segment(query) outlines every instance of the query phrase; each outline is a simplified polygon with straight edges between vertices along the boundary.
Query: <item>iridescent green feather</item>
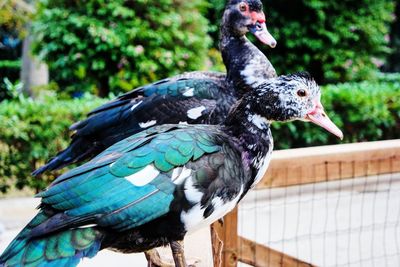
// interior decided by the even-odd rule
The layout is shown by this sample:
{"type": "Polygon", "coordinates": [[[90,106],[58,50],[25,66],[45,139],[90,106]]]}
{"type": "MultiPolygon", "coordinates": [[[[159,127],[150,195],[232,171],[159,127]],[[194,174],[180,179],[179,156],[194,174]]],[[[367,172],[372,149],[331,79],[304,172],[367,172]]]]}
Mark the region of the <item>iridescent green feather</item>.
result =
{"type": "Polygon", "coordinates": [[[175,166],[181,166],[187,163],[192,157],[192,155],[186,155],[186,156],[179,152],[179,150],[174,148],[169,148],[171,149],[167,150],[164,156],[165,156],[166,161],[175,166]]]}
{"type": "Polygon", "coordinates": [[[25,263],[32,263],[42,258],[43,257],[46,246],[46,242],[44,239],[40,239],[38,240],[34,240],[29,243],[27,247],[26,245],[26,251],[24,254],[24,259],[25,263]]]}
{"type": "Polygon", "coordinates": [[[6,259],[6,266],[75,266],[79,261],[82,256],[92,257],[97,253],[100,248],[100,243],[102,236],[100,232],[92,228],[86,228],[82,229],[74,229],[47,235],[41,238],[34,238],[31,240],[25,240],[26,245],[23,247],[15,254],[6,259]],[[83,255],[79,257],[75,256],[80,253],[83,255]]]}
{"type": "Polygon", "coordinates": [[[155,156],[155,167],[159,170],[165,172],[167,172],[174,168],[175,166],[167,161],[165,157],[165,153],[157,153],[155,156]]]}
{"type": "Polygon", "coordinates": [[[175,135],[176,138],[181,141],[186,142],[192,142],[193,140],[193,136],[189,134],[186,132],[181,131],[177,131],[177,133],[175,135]]]}
{"type": "Polygon", "coordinates": [[[178,150],[183,156],[193,156],[194,148],[195,148],[191,142],[183,142],[179,145],[178,150]]]}

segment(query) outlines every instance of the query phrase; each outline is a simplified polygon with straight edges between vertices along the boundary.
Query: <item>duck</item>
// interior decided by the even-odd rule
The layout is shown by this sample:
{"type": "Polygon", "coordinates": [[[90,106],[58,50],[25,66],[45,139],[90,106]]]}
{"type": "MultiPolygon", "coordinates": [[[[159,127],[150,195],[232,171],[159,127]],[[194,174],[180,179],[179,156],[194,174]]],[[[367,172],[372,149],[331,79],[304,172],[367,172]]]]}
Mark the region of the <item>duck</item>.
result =
{"type": "Polygon", "coordinates": [[[155,126],[133,135],[111,146],[90,161],[58,177],[48,188],[37,195],[41,200],[38,213],[18,235],[0,257],[0,266],[76,266],[83,257],[93,257],[103,248],[125,253],[135,253],[170,244],[175,264],[179,267],[187,266],[183,249],[183,240],[185,235],[218,220],[234,208],[250,189],[255,187],[267,170],[273,148],[273,140],[270,127],[273,122],[298,120],[312,122],[342,139],[343,134],[326,114],[320,100],[321,90],[309,73],[296,73],[266,80],[253,90],[249,91],[233,105],[224,122],[219,125],[198,125],[168,124],[155,126]]]}
{"type": "Polygon", "coordinates": [[[90,112],[87,118],[74,124],[70,128],[73,136],[69,146],[32,173],[33,176],[39,176],[45,172],[62,168],[71,164],[85,161],[92,158],[113,144],[129,136],[145,129],[156,125],[181,123],[196,124],[202,123],[211,124],[217,124],[223,122],[234,102],[259,81],[267,78],[276,77],[276,72],[271,63],[261,51],[245,37],[249,31],[256,36],[261,42],[272,47],[276,47],[276,41],[268,31],[266,25],[262,2],[258,0],[230,0],[225,8],[221,27],[220,48],[224,63],[227,68],[227,74],[201,71],[185,73],[174,77],[161,80],[149,85],[138,88],[120,96],[90,112]]]}

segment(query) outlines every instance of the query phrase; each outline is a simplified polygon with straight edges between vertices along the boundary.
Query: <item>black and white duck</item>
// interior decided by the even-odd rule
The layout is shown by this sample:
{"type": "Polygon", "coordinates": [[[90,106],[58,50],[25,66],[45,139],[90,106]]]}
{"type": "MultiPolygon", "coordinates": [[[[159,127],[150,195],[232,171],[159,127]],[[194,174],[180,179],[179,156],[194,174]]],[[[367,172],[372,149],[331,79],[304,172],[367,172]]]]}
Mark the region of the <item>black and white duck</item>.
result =
{"type": "Polygon", "coordinates": [[[264,54],[255,47],[245,36],[247,32],[251,32],[264,43],[274,47],[277,43],[267,30],[265,22],[265,16],[262,10],[262,4],[260,0],[230,0],[227,5],[222,19],[220,47],[224,62],[227,68],[227,75],[219,73],[207,72],[192,72],[167,79],[136,89],[121,96],[114,100],[103,105],[89,113],[88,118],[69,127],[73,133],[72,140],[69,147],[59,153],[46,164],[34,172],[33,175],[39,175],[46,171],[58,169],[73,163],[90,159],[111,145],[129,136],[152,126],[170,123],[196,124],[200,123],[217,124],[225,119],[232,104],[253,86],[257,85],[259,81],[276,76],[275,70],[264,54]]]}
{"type": "Polygon", "coordinates": [[[342,139],[342,133],[328,118],[320,101],[320,89],[308,74],[300,73],[271,79],[262,83],[255,89],[248,92],[233,106],[226,119],[221,125],[164,125],[153,127],[116,143],[87,163],[58,177],[47,190],[40,193],[41,201],[39,213],[21,232],[0,257],[0,266],[76,266],[83,257],[94,257],[100,249],[111,249],[126,253],[145,251],[156,247],[170,244],[176,266],[187,266],[181,244],[186,233],[208,225],[217,220],[233,209],[249,190],[257,184],[266,171],[273,147],[273,141],[270,128],[271,122],[298,120],[314,122],[342,139]]]}

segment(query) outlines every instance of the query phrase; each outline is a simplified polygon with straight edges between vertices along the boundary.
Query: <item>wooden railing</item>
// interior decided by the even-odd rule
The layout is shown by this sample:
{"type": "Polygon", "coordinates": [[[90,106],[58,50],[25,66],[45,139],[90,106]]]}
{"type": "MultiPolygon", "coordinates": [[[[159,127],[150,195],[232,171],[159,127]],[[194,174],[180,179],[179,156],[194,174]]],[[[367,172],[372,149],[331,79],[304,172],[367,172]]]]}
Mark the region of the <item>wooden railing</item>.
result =
{"type": "MultiPolygon", "coordinates": [[[[266,174],[255,190],[284,187],[353,178],[392,173],[400,173],[400,140],[383,141],[327,146],[275,151],[269,168],[266,174]]],[[[211,227],[214,266],[229,267],[236,266],[239,261],[256,267],[295,266],[303,267],[313,265],[300,260],[247,239],[238,235],[238,212],[237,208],[232,212],[224,217],[223,224],[216,222],[211,227]]]]}

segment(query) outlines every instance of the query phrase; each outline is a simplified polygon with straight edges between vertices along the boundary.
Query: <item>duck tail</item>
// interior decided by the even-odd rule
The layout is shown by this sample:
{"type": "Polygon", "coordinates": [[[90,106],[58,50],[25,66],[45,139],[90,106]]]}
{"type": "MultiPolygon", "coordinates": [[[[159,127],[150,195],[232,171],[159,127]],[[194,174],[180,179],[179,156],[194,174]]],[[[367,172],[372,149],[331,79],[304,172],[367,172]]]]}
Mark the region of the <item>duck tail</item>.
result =
{"type": "Polygon", "coordinates": [[[95,256],[100,249],[103,234],[93,227],[83,228],[69,229],[42,236],[32,237],[30,235],[31,229],[48,219],[48,218],[42,211],[22,230],[6,249],[0,257],[0,267],[35,266],[46,266],[50,267],[67,266],[76,266],[82,258],[95,256]]]}

